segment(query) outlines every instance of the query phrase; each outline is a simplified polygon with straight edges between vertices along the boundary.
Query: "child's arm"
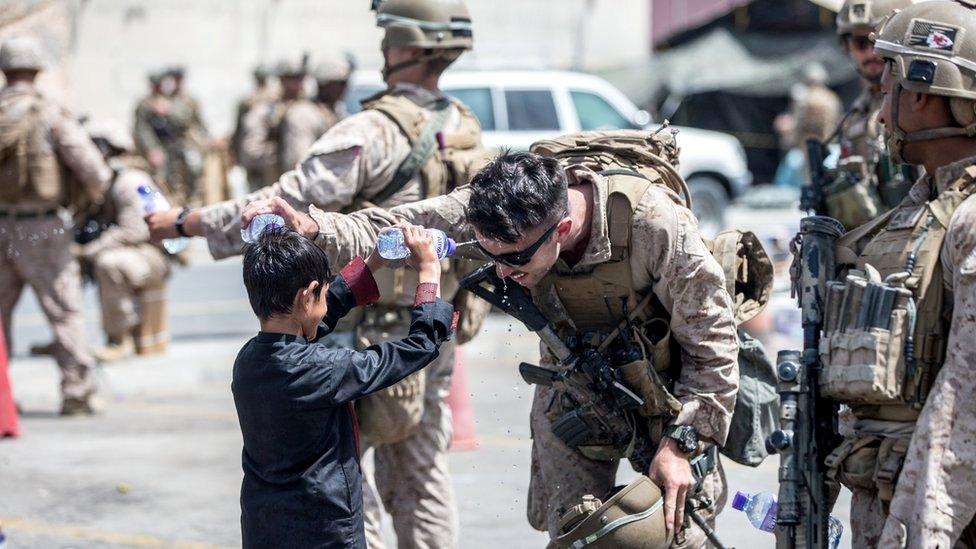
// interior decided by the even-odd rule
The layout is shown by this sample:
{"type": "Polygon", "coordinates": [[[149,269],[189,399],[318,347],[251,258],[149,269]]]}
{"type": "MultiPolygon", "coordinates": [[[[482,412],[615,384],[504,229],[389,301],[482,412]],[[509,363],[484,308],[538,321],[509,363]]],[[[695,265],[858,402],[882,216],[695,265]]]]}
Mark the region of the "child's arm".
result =
{"type": "Polygon", "coordinates": [[[428,233],[421,227],[408,227],[404,229],[406,243],[412,253],[407,262],[418,270],[420,282],[417,287],[409,332],[407,338],[371,346],[359,353],[348,350],[322,350],[322,361],[330,364],[326,371],[328,378],[324,382],[330,386],[329,394],[336,403],[348,402],[389,386],[427,365],[437,357],[439,346],[451,336],[455,319],[452,305],[439,298],[440,263],[433,250],[433,245],[428,233]]]}
{"type": "Polygon", "coordinates": [[[327,329],[327,333],[332,331],[338,322],[356,306],[368,305],[376,301],[379,297],[379,292],[372,273],[382,265],[374,251],[365,261],[358,257],[352,259],[331,282],[327,295],[327,311],[323,321],[327,329]]]}

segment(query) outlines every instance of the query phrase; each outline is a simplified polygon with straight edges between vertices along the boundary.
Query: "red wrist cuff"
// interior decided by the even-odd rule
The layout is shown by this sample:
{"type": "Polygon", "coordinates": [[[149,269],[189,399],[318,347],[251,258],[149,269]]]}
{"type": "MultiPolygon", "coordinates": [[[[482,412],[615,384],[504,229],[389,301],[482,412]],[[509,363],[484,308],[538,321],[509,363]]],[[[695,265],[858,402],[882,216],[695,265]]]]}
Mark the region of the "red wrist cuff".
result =
{"type": "Polygon", "coordinates": [[[364,260],[360,257],[355,257],[342,269],[340,273],[353,293],[357,306],[360,306],[372,303],[378,300],[380,296],[375,280],[364,260]]]}
{"type": "Polygon", "coordinates": [[[438,283],[432,283],[429,282],[417,284],[414,302],[414,306],[418,306],[425,303],[433,302],[437,300],[438,283]]]}

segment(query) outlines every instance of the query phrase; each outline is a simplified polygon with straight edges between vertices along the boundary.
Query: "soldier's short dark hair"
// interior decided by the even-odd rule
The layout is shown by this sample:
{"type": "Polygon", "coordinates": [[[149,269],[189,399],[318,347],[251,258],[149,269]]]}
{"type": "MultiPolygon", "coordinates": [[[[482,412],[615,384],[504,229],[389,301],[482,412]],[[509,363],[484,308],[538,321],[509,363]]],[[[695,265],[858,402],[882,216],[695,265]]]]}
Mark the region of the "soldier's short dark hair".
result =
{"type": "Polygon", "coordinates": [[[514,243],[535,227],[555,221],[565,216],[568,210],[567,183],[565,172],[555,159],[526,152],[504,152],[486,165],[471,181],[472,192],[467,209],[467,220],[481,235],[501,242],[514,243]]]}
{"type": "Polygon", "coordinates": [[[277,314],[289,314],[297,293],[313,281],[320,281],[322,292],[332,278],[332,271],[326,253],[304,236],[285,228],[272,228],[264,231],[254,243],[245,245],[243,259],[243,278],[252,310],[262,320],[277,314]]]}

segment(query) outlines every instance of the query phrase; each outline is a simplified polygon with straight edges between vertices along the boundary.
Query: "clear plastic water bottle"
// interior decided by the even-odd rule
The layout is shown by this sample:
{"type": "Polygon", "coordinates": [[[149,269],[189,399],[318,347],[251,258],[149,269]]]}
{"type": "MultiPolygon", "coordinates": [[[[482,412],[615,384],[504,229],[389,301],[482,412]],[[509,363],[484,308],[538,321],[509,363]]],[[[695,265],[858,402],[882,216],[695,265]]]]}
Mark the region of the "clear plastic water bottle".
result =
{"type": "MultiPolygon", "coordinates": [[[[167,199],[161,192],[146,185],[142,185],[137,189],[142,203],[144,212],[148,214],[160,211],[169,210],[171,207],[167,199]]],[[[161,240],[163,247],[171,254],[175,254],[180,252],[187,247],[189,240],[186,236],[161,240]]]]}
{"type": "MultiPolygon", "coordinates": [[[[380,256],[389,260],[403,259],[410,256],[410,250],[406,247],[403,231],[396,227],[388,227],[381,230],[378,235],[377,246],[380,256]]],[[[440,229],[425,229],[430,233],[437,256],[441,259],[453,255],[456,249],[456,242],[450,238],[440,229]]]]}
{"type": "Polygon", "coordinates": [[[8,546],[6,542],[6,537],[4,533],[0,529],[0,549],[7,549],[8,546]]]}
{"type": "MultiPolygon", "coordinates": [[[[770,533],[774,532],[776,524],[777,505],[775,496],[770,493],[759,493],[752,495],[742,492],[736,492],[732,502],[732,507],[737,510],[743,511],[752,525],[758,529],[770,533]]],[[[843,525],[837,518],[831,515],[828,520],[828,530],[829,544],[830,549],[836,549],[839,545],[843,530],[843,525]]]]}
{"type": "Polygon", "coordinates": [[[241,236],[244,241],[249,244],[255,242],[258,238],[265,230],[284,227],[285,223],[283,218],[276,214],[259,214],[253,218],[247,226],[241,229],[241,236]]]}

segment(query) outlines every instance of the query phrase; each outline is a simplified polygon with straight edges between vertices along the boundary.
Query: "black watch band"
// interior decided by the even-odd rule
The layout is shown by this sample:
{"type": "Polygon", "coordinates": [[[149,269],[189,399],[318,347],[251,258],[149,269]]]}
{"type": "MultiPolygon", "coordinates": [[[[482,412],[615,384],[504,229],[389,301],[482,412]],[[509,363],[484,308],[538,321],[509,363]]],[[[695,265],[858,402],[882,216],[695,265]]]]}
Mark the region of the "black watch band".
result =
{"type": "Polygon", "coordinates": [[[175,228],[178,234],[183,237],[190,237],[190,235],[186,233],[184,225],[187,216],[190,211],[190,209],[186,207],[183,207],[177,217],[175,223],[175,228]]]}
{"type": "Polygon", "coordinates": [[[699,443],[699,437],[697,431],[692,427],[688,425],[669,425],[663,431],[663,435],[676,441],[678,445],[679,450],[686,454],[692,454],[698,451],[699,443]]]}

